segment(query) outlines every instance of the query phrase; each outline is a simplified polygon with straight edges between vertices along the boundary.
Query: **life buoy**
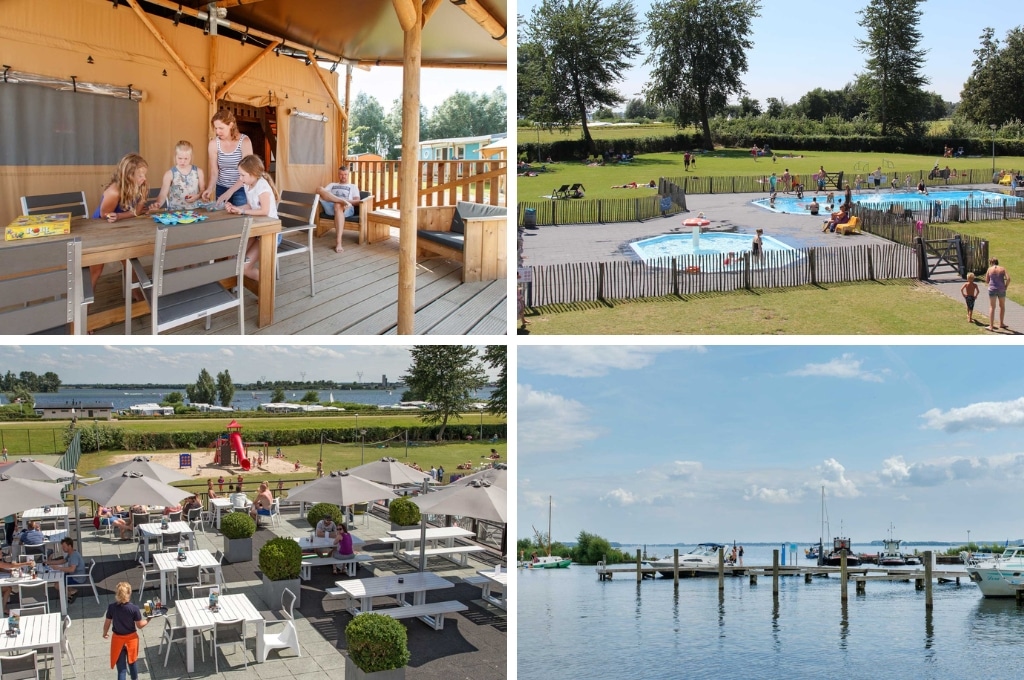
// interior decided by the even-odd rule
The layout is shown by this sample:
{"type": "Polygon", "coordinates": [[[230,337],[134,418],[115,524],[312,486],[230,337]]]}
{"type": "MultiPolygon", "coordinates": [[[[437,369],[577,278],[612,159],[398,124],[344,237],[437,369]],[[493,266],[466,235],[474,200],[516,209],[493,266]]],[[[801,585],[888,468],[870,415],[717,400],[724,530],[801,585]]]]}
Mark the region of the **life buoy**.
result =
{"type": "Polygon", "coordinates": [[[700,268],[701,267],[693,265],[695,266],[687,266],[684,271],[688,274],[695,274],[700,273],[700,268]]]}
{"type": "Polygon", "coordinates": [[[702,218],[688,218],[682,222],[683,226],[707,226],[711,223],[709,220],[702,218]]]}

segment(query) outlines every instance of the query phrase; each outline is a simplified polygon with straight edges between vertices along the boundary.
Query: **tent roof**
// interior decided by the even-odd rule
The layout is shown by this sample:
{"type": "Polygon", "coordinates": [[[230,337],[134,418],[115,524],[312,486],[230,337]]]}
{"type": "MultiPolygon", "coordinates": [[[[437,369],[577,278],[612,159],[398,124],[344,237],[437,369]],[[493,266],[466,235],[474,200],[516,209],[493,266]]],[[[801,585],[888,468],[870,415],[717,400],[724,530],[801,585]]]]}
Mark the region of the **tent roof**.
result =
{"type": "MultiPolygon", "coordinates": [[[[391,0],[244,0],[223,0],[217,4],[226,8],[226,21],[276,36],[282,37],[287,44],[307,47],[319,52],[370,65],[377,61],[402,62],[404,36],[391,0]]],[[[451,0],[443,0],[424,26],[422,38],[422,61],[437,66],[448,64],[504,66],[507,62],[507,49],[451,0]]],[[[477,0],[478,4],[503,25],[507,27],[507,4],[499,0],[477,0]]],[[[190,0],[181,4],[204,12],[208,3],[201,0],[190,0]]],[[[148,12],[153,6],[143,2],[148,12]]]]}

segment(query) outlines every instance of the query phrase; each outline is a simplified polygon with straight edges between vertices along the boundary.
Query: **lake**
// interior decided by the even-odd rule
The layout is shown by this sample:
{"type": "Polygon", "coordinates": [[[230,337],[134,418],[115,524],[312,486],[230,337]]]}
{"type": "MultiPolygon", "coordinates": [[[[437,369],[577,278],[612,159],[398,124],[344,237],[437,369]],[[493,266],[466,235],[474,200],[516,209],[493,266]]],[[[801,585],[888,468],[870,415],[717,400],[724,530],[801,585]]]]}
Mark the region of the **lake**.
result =
{"type": "MultiPolygon", "coordinates": [[[[518,677],[726,678],[833,677],[856,678],[948,678],[982,674],[1005,675],[1003,668],[1018,654],[1024,633],[1024,612],[1011,600],[984,599],[970,580],[934,586],[932,613],[925,612],[924,591],[916,591],[911,583],[868,582],[866,595],[857,595],[851,582],[847,606],[841,606],[839,577],[817,578],[807,585],[801,577],[781,577],[778,604],[773,604],[771,576],[760,576],[757,586],[750,586],[748,577],[726,579],[724,592],[720,597],[716,578],[681,579],[677,595],[671,579],[646,580],[638,586],[633,575],[618,573],[612,581],[598,582],[594,567],[574,565],[564,570],[519,570],[517,582],[518,677]]],[[[744,564],[770,564],[772,547],[753,546],[746,549],[744,564]]],[[[877,552],[877,546],[856,545],[855,551],[877,552]]]]}

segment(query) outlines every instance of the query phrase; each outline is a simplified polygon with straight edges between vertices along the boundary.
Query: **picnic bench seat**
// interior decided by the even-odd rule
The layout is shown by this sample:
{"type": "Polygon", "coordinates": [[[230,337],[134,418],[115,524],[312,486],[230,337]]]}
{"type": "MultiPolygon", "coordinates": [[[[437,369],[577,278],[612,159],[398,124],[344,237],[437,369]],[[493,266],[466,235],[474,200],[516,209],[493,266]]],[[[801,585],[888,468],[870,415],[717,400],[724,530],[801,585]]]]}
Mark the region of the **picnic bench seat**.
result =
{"type": "Polygon", "coordinates": [[[468,610],[468,606],[458,601],[442,601],[417,605],[411,605],[380,609],[373,609],[373,613],[385,615],[397,619],[417,617],[429,624],[436,630],[442,630],[444,625],[444,614],[468,610]]]}
{"type": "Polygon", "coordinates": [[[463,283],[504,279],[506,275],[507,259],[507,246],[506,231],[507,211],[505,207],[461,201],[455,206],[422,207],[418,209],[417,258],[433,254],[463,262],[463,283]]]}
{"type": "Polygon", "coordinates": [[[365,554],[357,554],[350,557],[341,558],[331,557],[316,557],[306,558],[302,560],[300,570],[300,578],[303,580],[310,580],[312,567],[317,566],[343,566],[349,576],[354,577],[360,563],[369,562],[373,560],[373,556],[365,554]]]}
{"type": "MultiPolygon", "coordinates": [[[[426,548],[423,552],[427,557],[436,556],[444,557],[462,566],[468,566],[468,554],[486,550],[483,546],[473,546],[460,546],[448,547],[426,548]],[[453,555],[458,557],[453,558],[453,555]]],[[[420,548],[412,548],[399,551],[398,556],[407,561],[418,560],[420,553],[420,548]]]]}
{"type": "Polygon", "coordinates": [[[469,576],[462,579],[463,583],[478,586],[482,586],[490,582],[490,580],[483,576],[475,575],[477,576],[469,576]]]}

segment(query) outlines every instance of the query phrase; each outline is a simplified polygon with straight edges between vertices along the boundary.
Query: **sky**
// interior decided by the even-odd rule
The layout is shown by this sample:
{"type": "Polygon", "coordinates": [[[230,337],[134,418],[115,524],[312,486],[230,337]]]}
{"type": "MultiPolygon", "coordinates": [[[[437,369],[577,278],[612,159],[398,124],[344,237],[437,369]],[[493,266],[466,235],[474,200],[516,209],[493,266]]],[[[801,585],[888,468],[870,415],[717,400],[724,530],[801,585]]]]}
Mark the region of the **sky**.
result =
{"type": "MultiPolygon", "coordinates": [[[[752,22],[753,49],[748,53],[749,69],[743,80],[747,91],[764,106],[768,97],[780,97],[791,104],[813,88],[839,89],[863,69],[866,56],[855,47],[855,39],[863,37],[864,32],[858,25],[860,11],[867,2],[809,4],[801,6],[778,0],[762,0],[760,16],[752,22]]],[[[986,26],[993,27],[1001,40],[1009,29],[1024,23],[1024,13],[1010,10],[1013,5],[992,0],[927,0],[923,5],[919,28],[923,35],[921,48],[929,50],[923,72],[931,81],[926,90],[938,92],[947,101],[959,101],[963,83],[970,74],[980,35],[986,26]]],[[[636,60],[635,67],[627,71],[617,89],[627,99],[639,96],[646,81],[647,68],[642,65],[648,53],[643,44],[644,54],[636,60]]],[[[634,0],[638,21],[642,26],[652,4],[651,0],[634,0]]],[[[519,0],[517,12],[527,18],[541,0],[519,0]]]]}
{"type": "Polygon", "coordinates": [[[359,381],[358,372],[363,372],[362,381],[378,381],[384,373],[394,382],[410,367],[409,347],[372,345],[358,346],[289,345],[259,344],[232,346],[137,345],[80,346],[0,346],[0,373],[30,371],[40,374],[52,371],[59,375],[63,384],[100,383],[144,383],[183,384],[194,382],[200,370],[205,367],[212,375],[227,369],[235,382],[247,382],[302,379],[301,372],[305,370],[307,380],[359,381]]]}
{"type": "Polygon", "coordinates": [[[1024,365],[1019,348],[936,346],[860,347],[842,346],[520,346],[518,352],[518,538],[532,537],[531,527],[547,532],[549,495],[554,501],[552,538],[570,542],[583,530],[626,544],[718,542],[816,542],[820,533],[821,489],[824,485],[832,536],[843,533],[858,543],[884,539],[892,522],[895,538],[914,541],[965,541],[969,529],[973,540],[1014,540],[1024,535],[1013,497],[1024,476],[1024,365]]]}

